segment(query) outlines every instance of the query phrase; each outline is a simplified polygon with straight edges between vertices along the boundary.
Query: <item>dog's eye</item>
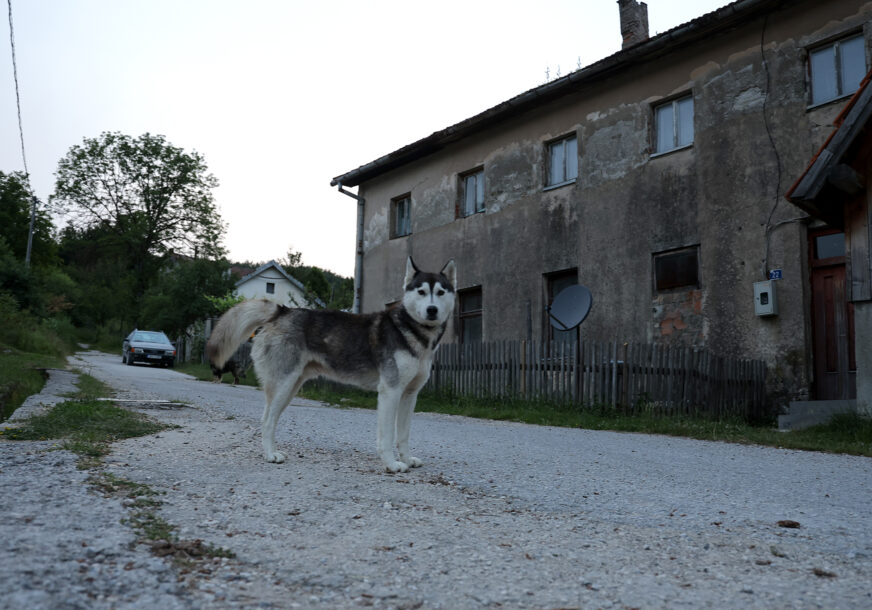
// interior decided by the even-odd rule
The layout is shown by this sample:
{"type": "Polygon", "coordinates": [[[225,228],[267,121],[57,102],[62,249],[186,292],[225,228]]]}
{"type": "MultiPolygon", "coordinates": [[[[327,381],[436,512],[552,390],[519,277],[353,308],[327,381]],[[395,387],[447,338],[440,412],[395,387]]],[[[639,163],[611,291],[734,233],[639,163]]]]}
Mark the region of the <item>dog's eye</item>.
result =
{"type": "Polygon", "coordinates": [[[417,291],[419,295],[424,296],[426,295],[426,292],[422,289],[420,289],[417,291]]]}
{"type": "Polygon", "coordinates": [[[445,292],[444,290],[440,290],[437,292],[437,296],[442,296],[446,293],[445,292]]]}

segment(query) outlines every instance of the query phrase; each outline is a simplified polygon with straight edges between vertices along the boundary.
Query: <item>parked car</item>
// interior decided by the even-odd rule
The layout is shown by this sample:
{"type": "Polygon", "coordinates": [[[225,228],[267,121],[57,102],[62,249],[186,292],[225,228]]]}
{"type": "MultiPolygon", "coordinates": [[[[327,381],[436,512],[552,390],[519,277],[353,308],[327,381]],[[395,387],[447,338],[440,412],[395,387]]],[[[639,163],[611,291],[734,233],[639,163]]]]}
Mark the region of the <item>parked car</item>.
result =
{"type": "Polygon", "coordinates": [[[122,362],[132,366],[135,362],[144,362],[158,364],[165,367],[174,367],[176,352],[175,347],[162,331],[150,331],[134,329],[124,340],[122,346],[122,362]]]}

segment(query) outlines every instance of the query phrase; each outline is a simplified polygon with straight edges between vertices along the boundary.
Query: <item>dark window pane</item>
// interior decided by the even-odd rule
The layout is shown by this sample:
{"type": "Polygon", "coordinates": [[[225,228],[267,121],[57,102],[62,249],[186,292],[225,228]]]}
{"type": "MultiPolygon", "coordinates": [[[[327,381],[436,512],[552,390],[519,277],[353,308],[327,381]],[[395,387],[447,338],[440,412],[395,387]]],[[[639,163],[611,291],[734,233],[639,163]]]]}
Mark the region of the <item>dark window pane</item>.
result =
{"type": "Polygon", "coordinates": [[[687,286],[699,286],[699,277],[697,248],[670,253],[655,255],[655,278],[657,291],[666,290],[687,286]]]}
{"type": "Polygon", "coordinates": [[[835,52],[833,45],[810,53],[811,74],[812,88],[812,102],[816,104],[836,98],[838,94],[836,77],[835,52]]]}
{"type": "Polygon", "coordinates": [[[845,256],[845,237],[844,233],[836,233],[832,234],[815,237],[815,259],[822,259],[845,256]]]}
{"type": "Polygon", "coordinates": [[[862,35],[842,41],[839,46],[841,86],[840,94],[845,95],[852,93],[858,89],[861,82],[866,73],[865,50],[864,39],[862,35]]]}
{"type": "Polygon", "coordinates": [[[482,295],[480,290],[468,291],[470,292],[461,293],[460,298],[460,309],[461,313],[466,313],[474,311],[480,311],[482,308],[482,295]]]}
{"type": "Polygon", "coordinates": [[[461,318],[461,340],[463,343],[482,342],[482,318],[480,314],[476,316],[461,318]]]}

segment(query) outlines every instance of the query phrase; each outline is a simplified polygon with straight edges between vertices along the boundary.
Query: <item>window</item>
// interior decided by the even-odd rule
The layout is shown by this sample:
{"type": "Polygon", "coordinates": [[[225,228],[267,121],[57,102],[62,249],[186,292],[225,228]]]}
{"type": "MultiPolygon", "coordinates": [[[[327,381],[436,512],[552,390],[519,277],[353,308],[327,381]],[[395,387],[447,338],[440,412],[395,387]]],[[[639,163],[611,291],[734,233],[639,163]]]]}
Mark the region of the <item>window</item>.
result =
{"type": "Polygon", "coordinates": [[[693,142],[694,134],[693,119],[694,111],[692,95],[688,95],[654,107],[654,144],[655,154],[663,153],[680,148],[690,146],[693,142]]]}
{"type": "Polygon", "coordinates": [[[856,91],[866,72],[865,42],[861,33],[809,51],[809,65],[811,88],[811,105],[820,104],[849,95],[856,91]]]}
{"type": "Polygon", "coordinates": [[[547,147],[548,157],[548,169],[546,187],[558,186],[574,182],[577,178],[578,170],[578,157],[577,138],[575,134],[549,143],[547,147]]]}
{"type": "Polygon", "coordinates": [[[478,169],[460,176],[460,199],[458,209],[458,217],[464,217],[469,216],[478,212],[484,212],[485,208],[484,202],[485,198],[484,179],[484,173],[483,169],[478,169]]]}
{"type": "MultiPolygon", "coordinates": [[[[570,286],[578,284],[578,274],[577,269],[571,269],[569,270],[553,273],[546,276],[548,295],[548,307],[552,304],[555,298],[565,289],[570,286]]],[[[550,339],[559,342],[573,342],[577,340],[579,335],[579,329],[575,328],[571,330],[566,331],[555,329],[551,324],[546,310],[546,326],[550,331],[550,339]]]]}
{"type": "Polygon", "coordinates": [[[393,199],[391,202],[391,238],[397,238],[411,234],[411,222],[410,215],[411,201],[410,194],[393,199]]]}
{"type": "Polygon", "coordinates": [[[275,294],[275,283],[271,282],[267,282],[266,285],[266,293],[269,294],[275,294]]]}
{"type": "Polygon", "coordinates": [[[654,254],[654,269],[655,291],[660,292],[680,288],[696,288],[700,287],[699,268],[699,246],[691,247],[654,254]]]}
{"type": "Polygon", "coordinates": [[[481,342],[483,334],[482,323],[482,304],[483,304],[481,287],[476,287],[458,292],[460,312],[460,343],[466,343],[481,342]]]}
{"type": "Polygon", "coordinates": [[[845,234],[841,232],[819,235],[814,238],[814,260],[845,257],[846,251],[845,234]]]}

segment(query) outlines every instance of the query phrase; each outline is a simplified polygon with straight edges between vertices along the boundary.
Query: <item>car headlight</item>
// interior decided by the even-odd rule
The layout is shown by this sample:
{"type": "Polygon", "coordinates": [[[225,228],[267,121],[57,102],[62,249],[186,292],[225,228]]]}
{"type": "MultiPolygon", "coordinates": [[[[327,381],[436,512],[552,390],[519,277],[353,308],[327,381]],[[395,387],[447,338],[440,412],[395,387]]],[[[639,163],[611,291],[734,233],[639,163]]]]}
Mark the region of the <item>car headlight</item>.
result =
{"type": "Polygon", "coordinates": [[[132,347],[131,347],[130,351],[134,353],[144,353],[144,351],[142,348],[132,347]]]}
{"type": "Polygon", "coordinates": [[[167,350],[166,352],[165,350],[165,355],[170,356],[175,356],[175,351],[173,350],[167,350]]]}

